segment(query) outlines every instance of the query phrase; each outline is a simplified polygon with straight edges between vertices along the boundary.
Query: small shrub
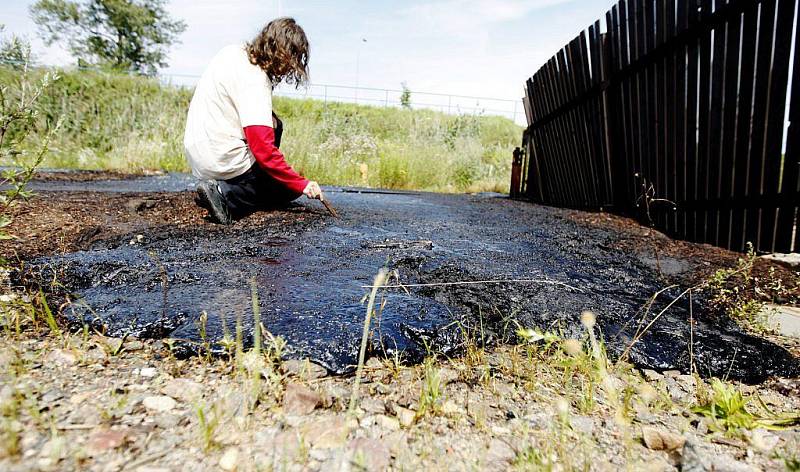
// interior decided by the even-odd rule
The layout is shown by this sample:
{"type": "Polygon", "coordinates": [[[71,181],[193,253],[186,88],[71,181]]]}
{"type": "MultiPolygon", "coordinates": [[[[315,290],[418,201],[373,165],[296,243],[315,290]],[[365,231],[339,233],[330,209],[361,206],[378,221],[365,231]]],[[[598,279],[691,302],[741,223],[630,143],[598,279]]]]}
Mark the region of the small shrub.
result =
{"type": "MultiPolygon", "coordinates": [[[[9,167],[0,173],[0,187],[8,187],[0,193],[0,241],[14,238],[6,229],[12,224],[12,207],[20,200],[31,196],[26,188],[37,169],[48,154],[52,133],[60,126],[60,119],[56,117],[52,127],[37,134],[37,122],[42,114],[41,102],[44,94],[48,92],[59,77],[55,74],[47,73],[38,78],[32,77],[28,67],[30,59],[30,48],[20,44],[18,39],[12,39],[10,43],[0,45],[4,54],[15,51],[23,55],[20,59],[22,63],[16,63],[13,79],[0,85],[0,164],[9,167]],[[31,144],[37,136],[41,139],[35,144],[31,144]]],[[[7,262],[0,259],[0,266],[7,262]]]]}
{"type": "Polygon", "coordinates": [[[712,428],[730,435],[740,435],[742,430],[750,430],[758,428],[773,429],[781,429],[800,424],[800,415],[795,414],[784,415],[774,413],[761,403],[764,413],[754,413],[748,410],[751,400],[733,386],[725,383],[718,379],[713,379],[711,385],[711,392],[708,399],[700,406],[695,407],[692,411],[710,419],[712,428]]]}
{"type": "Polygon", "coordinates": [[[709,295],[709,302],[713,312],[727,316],[746,328],[758,332],[770,331],[769,320],[764,313],[764,303],[758,298],[759,282],[753,275],[753,270],[757,257],[751,244],[746,255],[740,258],[734,268],[717,270],[707,283],[706,288],[709,295]]]}

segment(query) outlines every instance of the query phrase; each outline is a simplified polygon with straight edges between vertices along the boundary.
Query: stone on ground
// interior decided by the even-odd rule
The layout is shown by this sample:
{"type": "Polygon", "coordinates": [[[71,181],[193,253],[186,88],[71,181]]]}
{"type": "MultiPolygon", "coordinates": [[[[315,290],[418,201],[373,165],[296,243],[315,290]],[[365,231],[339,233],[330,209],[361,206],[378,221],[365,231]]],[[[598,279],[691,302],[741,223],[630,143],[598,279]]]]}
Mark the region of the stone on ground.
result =
{"type": "Polygon", "coordinates": [[[348,456],[352,465],[359,469],[365,470],[371,472],[383,471],[388,469],[390,462],[390,452],[387,446],[378,440],[367,438],[357,438],[348,443],[348,456]]]}
{"type": "Polygon", "coordinates": [[[117,448],[123,445],[127,438],[127,432],[118,430],[100,430],[91,435],[88,441],[87,447],[90,452],[98,453],[117,448]]]}
{"type": "Polygon", "coordinates": [[[201,384],[184,378],[176,378],[168,381],[160,391],[165,395],[172,397],[185,403],[191,403],[201,398],[203,394],[203,389],[201,384]]]}
{"type": "Polygon", "coordinates": [[[643,441],[648,448],[654,450],[660,450],[671,451],[679,449],[685,444],[686,440],[683,436],[664,430],[651,427],[642,427],[642,433],[643,441]]]}
{"type": "Polygon", "coordinates": [[[283,406],[285,414],[298,415],[307,415],[314,411],[318,406],[322,405],[323,401],[322,397],[316,392],[300,384],[294,383],[287,385],[284,395],[283,406]]]}
{"type": "Polygon", "coordinates": [[[168,396],[163,395],[155,396],[144,397],[143,404],[147,410],[158,412],[166,412],[171,410],[176,407],[177,403],[174,399],[168,396]]]}
{"type": "Polygon", "coordinates": [[[308,360],[287,360],[281,364],[282,373],[308,380],[314,380],[327,377],[328,373],[327,369],[317,364],[313,363],[308,360]]]}

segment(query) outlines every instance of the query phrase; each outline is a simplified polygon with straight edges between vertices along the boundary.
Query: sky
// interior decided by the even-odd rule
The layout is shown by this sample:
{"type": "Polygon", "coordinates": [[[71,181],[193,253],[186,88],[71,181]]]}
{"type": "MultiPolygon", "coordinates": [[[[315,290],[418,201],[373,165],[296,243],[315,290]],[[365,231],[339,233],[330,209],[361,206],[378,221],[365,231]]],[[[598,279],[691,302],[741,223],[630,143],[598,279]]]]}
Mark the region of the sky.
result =
{"type": "MultiPolygon", "coordinates": [[[[377,0],[366,1],[344,0],[171,0],[167,6],[171,14],[186,21],[188,27],[170,53],[169,66],[161,72],[180,84],[191,84],[218,50],[227,45],[247,41],[268,21],[278,16],[293,16],[305,30],[311,43],[310,71],[313,83],[393,89],[399,89],[404,81],[412,91],[497,98],[518,101],[523,95],[524,82],[555,52],[609,9],[614,0],[421,0],[399,1],[377,0]]],[[[0,22],[6,25],[6,32],[27,35],[42,62],[53,65],[67,65],[75,63],[66,52],[56,47],[47,48],[38,40],[36,27],[27,12],[32,0],[3,0],[0,22]]]]}

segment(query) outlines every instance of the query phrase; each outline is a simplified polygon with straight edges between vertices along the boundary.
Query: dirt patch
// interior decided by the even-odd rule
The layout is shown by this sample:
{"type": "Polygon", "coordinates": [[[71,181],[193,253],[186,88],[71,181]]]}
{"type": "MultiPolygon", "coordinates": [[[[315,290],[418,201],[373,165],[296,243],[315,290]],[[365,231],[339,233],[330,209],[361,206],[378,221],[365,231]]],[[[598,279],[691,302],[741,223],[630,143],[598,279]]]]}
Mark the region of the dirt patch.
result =
{"type": "Polygon", "coordinates": [[[90,192],[60,192],[39,194],[28,202],[15,208],[14,222],[9,230],[18,237],[2,247],[2,257],[13,257],[15,253],[22,259],[78,251],[88,249],[94,241],[106,239],[130,232],[168,225],[185,227],[190,226],[207,225],[202,216],[202,210],[195,205],[190,194],[114,194],[90,192]]]}
{"type": "MultiPolygon", "coordinates": [[[[141,176],[118,171],[102,170],[78,170],[70,171],[48,170],[43,170],[35,173],[35,180],[42,182],[89,182],[100,181],[123,180],[141,176]]],[[[163,172],[150,172],[142,175],[163,175],[163,172]]]]}
{"type": "MultiPolygon", "coordinates": [[[[576,222],[614,231],[618,236],[611,246],[622,251],[628,251],[637,254],[657,271],[661,275],[670,278],[669,267],[676,260],[690,260],[694,269],[679,274],[681,283],[688,285],[695,285],[709,278],[718,270],[724,268],[734,268],[745,255],[710,245],[693,243],[673,239],[656,230],[640,224],[635,220],[606,213],[595,213],[575,211],[568,211],[568,217],[576,222]]],[[[753,294],[754,298],[771,303],[800,306],[800,271],[766,259],[757,258],[753,267],[752,277],[763,282],[753,294]]]]}
{"type": "MultiPolygon", "coordinates": [[[[196,205],[193,193],[129,193],[85,192],[40,192],[29,201],[14,208],[13,221],[9,231],[17,238],[5,243],[0,250],[0,256],[14,260],[24,260],[91,249],[94,243],[113,239],[136,232],[152,233],[167,228],[174,230],[191,228],[211,232],[225,229],[208,221],[206,211],[196,205]]],[[[255,214],[232,227],[242,229],[259,227],[272,222],[280,223],[288,218],[295,219],[298,210],[312,216],[320,212],[296,208],[291,210],[255,214]]]]}

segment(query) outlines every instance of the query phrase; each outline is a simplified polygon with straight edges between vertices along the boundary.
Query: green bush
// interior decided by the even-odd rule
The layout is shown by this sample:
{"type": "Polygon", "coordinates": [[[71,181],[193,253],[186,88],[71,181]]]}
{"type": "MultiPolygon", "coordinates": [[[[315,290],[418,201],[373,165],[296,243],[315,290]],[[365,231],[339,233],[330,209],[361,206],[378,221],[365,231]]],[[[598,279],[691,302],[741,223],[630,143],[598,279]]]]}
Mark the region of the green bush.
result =
{"type": "MultiPolygon", "coordinates": [[[[286,125],[283,146],[288,161],[301,173],[324,184],[367,186],[447,192],[476,191],[508,191],[512,151],[521,139],[521,128],[506,118],[468,115],[455,116],[427,110],[415,110],[323,102],[318,100],[275,97],[273,106],[286,125]]],[[[155,170],[187,171],[182,142],[186,114],[192,93],[191,89],[163,84],[156,79],[95,71],[60,70],[61,79],[43,95],[38,125],[44,129],[59,116],[63,117],[61,130],[53,139],[45,166],[59,168],[110,169],[136,173],[155,170]]],[[[0,83],[14,81],[19,72],[7,67],[0,67],[0,83]]]]}

